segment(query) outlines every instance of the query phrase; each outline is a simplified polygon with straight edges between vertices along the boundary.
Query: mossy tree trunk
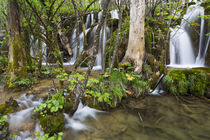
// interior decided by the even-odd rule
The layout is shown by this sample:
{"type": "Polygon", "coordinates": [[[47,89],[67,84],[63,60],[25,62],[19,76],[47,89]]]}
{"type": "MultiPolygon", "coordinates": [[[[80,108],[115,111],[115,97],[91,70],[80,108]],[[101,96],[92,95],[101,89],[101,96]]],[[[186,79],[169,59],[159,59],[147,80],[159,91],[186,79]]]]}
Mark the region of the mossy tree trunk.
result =
{"type": "Polygon", "coordinates": [[[17,0],[8,0],[8,22],[9,40],[9,62],[8,71],[10,78],[7,84],[8,84],[8,87],[11,87],[16,86],[12,84],[13,81],[22,79],[23,78],[27,76],[27,66],[26,68],[27,63],[27,59],[29,59],[26,54],[26,49],[24,41],[24,35],[22,27],[22,20],[21,11],[17,0]]]}
{"type": "Polygon", "coordinates": [[[143,59],[144,59],[145,47],[144,32],[145,14],[145,0],[131,0],[130,7],[130,24],[129,41],[128,46],[123,62],[131,62],[135,67],[135,71],[139,73],[142,71],[143,59]]]}

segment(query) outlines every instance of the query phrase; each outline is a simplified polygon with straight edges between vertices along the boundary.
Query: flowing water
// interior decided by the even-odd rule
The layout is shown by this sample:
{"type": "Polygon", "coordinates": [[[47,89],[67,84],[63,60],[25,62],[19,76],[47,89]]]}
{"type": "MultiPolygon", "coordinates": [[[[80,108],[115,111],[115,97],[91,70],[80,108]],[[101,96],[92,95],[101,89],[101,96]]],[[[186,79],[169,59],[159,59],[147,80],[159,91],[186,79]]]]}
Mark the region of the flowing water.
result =
{"type": "Polygon", "coordinates": [[[123,108],[119,109],[115,109],[109,112],[97,112],[96,116],[90,116],[83,120],[82,126],[79,126],[80,129],[67,129],[64,134],[64,140],[141,140],[139,139],[146,140],[193,140],[210,140],[210,112],[208,111],[210,107],[210,102],[208,102],[198,98],[189,96],[190,97],[184,97],[176,98],[173,96],[169,96],[148,96],[143,99],[131,99],[128,103],[124,103],[123,108]]]}
{"type": "Polygon", "coordinates": [[[16,134],[14,140],[34,140],[35,138],[34,134],[35,132],[39,132],[43,134],[43,132],[41,132],[41,128],[39,122],[34,120],[31,118],[33,110],[36,107],[42,103],[42,99],[36,99],[34,95],[30,95],[22,94],[17,100],[19,107],[23,109],[20,111],[9,115],[8,119],[9,125],[9,129],[12,134],[16,134]]]}
{"type": "Polygon", "coordinates": [[[175,29],[171,29],[170,40],[170,67],[186,68],[189,67],[189,68],[194,67],[201,67],[205,66],[205,59],[207,51],[209,44],[209,39],[206,38],[204,33],[205,21],[205,20],[199,16],[205,15],[204,14],[204,8],[200,6],[200,5],[199,1],[197,4],[193,5],[190,6],[187,10],[181,22],[181,25],[176,27],[175,29]],[[195,54],[195,46],[193,46],[192,39],[190,36],[190,30],[193,30],[191,25],[195,22],[193,21],[195,21],[199,22],[200,26],[199,48],[199,50],[198,54],[195,54]]]}

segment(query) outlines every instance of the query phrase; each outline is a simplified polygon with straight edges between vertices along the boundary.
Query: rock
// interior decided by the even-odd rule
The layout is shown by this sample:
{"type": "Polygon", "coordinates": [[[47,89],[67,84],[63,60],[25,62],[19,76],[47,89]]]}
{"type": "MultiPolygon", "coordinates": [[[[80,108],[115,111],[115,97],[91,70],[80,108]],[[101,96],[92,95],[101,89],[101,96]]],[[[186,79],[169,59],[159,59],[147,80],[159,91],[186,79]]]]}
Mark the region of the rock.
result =
{"type": "Polygon", "coordinates": [[[3,140],[7,140],[8,134],[9,136],[8,131],[0,131],[0,139],[3,140]]]}
{"type": "Polygon", "coordinates": [[[45,133],[49,133],[49,134],[51,137],[54,133],[63,131],[65,123],[64,116],[64,114],[62,113],[57,113],[57,114],[42,116],[40,118],[40,123],[45,133]]]}

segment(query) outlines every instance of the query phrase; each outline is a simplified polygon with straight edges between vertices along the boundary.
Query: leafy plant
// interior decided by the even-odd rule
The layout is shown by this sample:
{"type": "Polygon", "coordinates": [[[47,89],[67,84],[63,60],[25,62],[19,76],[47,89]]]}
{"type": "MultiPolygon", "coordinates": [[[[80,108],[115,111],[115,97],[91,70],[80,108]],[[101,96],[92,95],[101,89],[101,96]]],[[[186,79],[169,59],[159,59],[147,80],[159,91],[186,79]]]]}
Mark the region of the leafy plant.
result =
{"type": "Polygon", "coordinates": [[[37,132],[35,133],[36,139],[37,140],[62,140],[63,132],[59,132],[58,134],[54,134],[54,135],[50,137],[49,134],[44,134],[43,136],[39,133],[41,132],[37,132]]]}
{"type": "Polygon", "coordinates": [[[6,122],[7,116],[8,115],[2,115],[4,116],[0,117],[0,125],[2,130],[4,130],[8,129],[8,123],[6,122]]]}
{"type": "Polygon", "coordinates": [[[65,98],[62,94],[58,92],[59,93],[57,93],[54,95],[48,100],[44,103],[39,106],[39,107],[33,110],[36,112],[40,112],[40,115],[44,116],[48,113],[53,113],[57,112],[62,109],[63,109],[64,104],[65,102],[65,98]]]}

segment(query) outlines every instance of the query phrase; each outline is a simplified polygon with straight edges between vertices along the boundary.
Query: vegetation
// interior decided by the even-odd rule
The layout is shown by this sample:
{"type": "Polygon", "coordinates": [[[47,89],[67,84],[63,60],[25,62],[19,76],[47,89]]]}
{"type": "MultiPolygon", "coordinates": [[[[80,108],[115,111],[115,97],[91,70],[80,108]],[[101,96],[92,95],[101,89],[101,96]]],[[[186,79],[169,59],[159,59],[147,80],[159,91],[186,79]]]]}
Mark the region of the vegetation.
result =
{"type": "Polygon", "coordinates": [[[205,73],[193,70],[180,70],[174,69],[170,71],[169,71],[167,75],[164,77],[163,81],[166,88],[169,92],[175,95],[183,95],[192,94],[196,96],[204,96],[205,91],[206,89],[207,81],[207,77],[205,73]]]}
{"type": "MultiPolygon", "coordinates": [[[[35,135],[37,140],[61,140],[63,135],[64,127],[65,123],[64,112],[71,116],[74,114],[78,107],[80,101],[84,104],[90,107],[102,110],[107,110],[120,106],[123,100],[128,100],[129,97],[136,98],[150,93],[151,89],[155,88],[159,78],[162,74],[166,74],[163,80],[165,90],[169,93],[175,95],[192,95],[200,97],[205,95],[209,89],[209,68],[201,68],[193,70],[185,70],[173,69],[168,72],[164,65],[169,64],[169,52],[170,28],[174,28],[180,25],[187,8],[195,2],[189,2],[161,0],[101,0],[79,0],[0,0],[0,91],[3,89],[17,91],[23,90],[30,94],[41,93],[41,91],[33,93],[33,87],[44,79],[50,79],[53,85],[44,90],[49,90],[42,103],[34,108],[32,119],[39,120],[41,126],[44,133],[38,132],[35,135]],[[55,81],[59,81],[58,85],[55,81]],[[113,14],[109,13],[117,12],[113,14]]],[[[8,131],[7,115],[26,108],[19,107],[17,101],[12,99],[0,105],[0,131],[8,131]]],[[[210,0],[207,0],[201,4],[205,9],[206,14],[199,17],[205,19],[206,29],[204,42],[208,42],[209,30],[209,4],[210,0]]],[[[200,24],[195,21],[189,25],[195,35],[200,36],[200,24]]],[[[194,51],[198,51],[196,47],[194,51]]]]}

